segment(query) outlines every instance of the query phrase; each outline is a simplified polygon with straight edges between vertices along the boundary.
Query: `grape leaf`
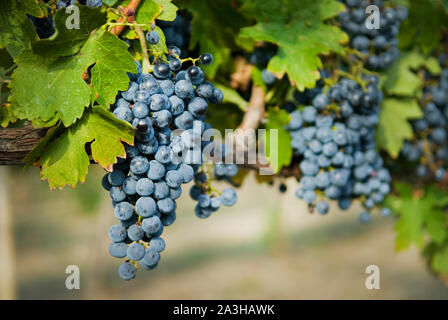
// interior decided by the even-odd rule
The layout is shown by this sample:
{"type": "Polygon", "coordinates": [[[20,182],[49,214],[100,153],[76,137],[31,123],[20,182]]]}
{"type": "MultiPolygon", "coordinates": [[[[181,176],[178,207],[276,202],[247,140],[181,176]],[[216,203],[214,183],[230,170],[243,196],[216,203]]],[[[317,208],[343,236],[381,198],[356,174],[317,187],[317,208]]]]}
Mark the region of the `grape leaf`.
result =
{"type": "Polygon", "coordinates": [[[97,93],[97,97],[96,101],[101,105],[108,106],[114,102],[118,91],[124,91],[128,89],[129,83],[127,72],[136,73],[137,68],[133,59],[127,49],[128,45],[110,33],[104,30],[100,30],[91,37],[82,50],[83,55],[94,57],[96,64],[91,70],[92,78],[91,82],[93,90],[97,93]]]}
{"type": "Polygon", "coordinates": [[[38,17],[43,17],[44,15],[44,13],[41,8],[39,4],[38,0],[23,0],[19,3],[23,6],[23,10],[27,13],[33,16],[38,17]]]}
{"type": "Polygon", "coordinates": [[[448,275],[448,246],[444,246],[436,252],[435,253],[431,260],[431,265],[434,270],[434,271],[442,273],[446,275],[448,275]]]}
{"type": "Polygon", "coordinates": [[[395,245],[397,251],[400,251],[409,248],[411,244],[415,243],[420,249],[424,244],[423,221],[423,216],[422,212],[425,208],[423,207],[421,202],[410,199],[405,199],[402,204],[399,221],[395,225],[396,236],[396,240],[395,245]]]}
{"type": "Polygon", "coordinates": [[[12,93],[10,100],[12,107],[13,115],[20,119],[37,120],[45,122],[55,118],[60,118],[66,127],[72,124],[82,116],[84,110],[90,103],[92,90],[98,94],[98,100],[108,105],[113,102],[118,90],[126,90],[128,86],[128,80],[126,72],[136,72],[136,67],[131,56],[127,51],[127,45],[114,36],[102,30],[91,34],[79,52],[75,55],[60,57],[48,57],[33,53],[31,50],[25,50],[17,59],[18,68],[14,71],[11,86],[12,93]],[[93,89],[83,80],[82,75],[87,68],[96,62],[96,66],[92,70],[92,83],[93,89]]]}
{"type": "Polygon", "coordinates": [[[53,126],[49,128],[44,137],[41,138],[38,143],[34,145],[33,149],[28,153],[24,160],[25,166],[25,170],[33,164],[37,166],[39,165],[37,161],[45,149],[55,136],[61,133],[64,127],[62,126],[61,122],[56,122],[53,126]]]}
{"type": "Polygon", "coordinates": [[[379,147],[389,153],[391,157],[396,158],[401,150],[404,140],[413,138],[413,131],[411,126],[408,121],[412,119],[417,119],[422,117],[423,115],[420,107],[415,99],[402,99],[388,98],[383,101],[380,116],[379,123],[376,132],[376,140],[379,147]]]}
{"type": "Polygon", "coordinates": [[[425,1],[417,0],[410,0],[409,17],[401,25],[398,38],[401,49],[406,49],[412,47],[417,47],[421,49],[424,54],[428,54],[438,47],[441,43],[442,32],[442,26],[448,26],[448,18],[440,0],[429,0],[425,1]]]}
{"type": "Polygon", "coordinates": [[[30,161],[31,157],[38,158],[36,164],[41,166],[41,180],[47,179],[51,189],[62,188],[66,185],[75,187],[78,181],[84,182],[87,174],[90,161],[85,149],[87,143],[92,142],[91,147],[93,160],[105,168],[117,162],[116,157],[124,158],[126,155],[122,141],[132,145],[133,143],[134,129],[129,124],[114,117],[110,112],[99,106],[86,111],[83,117],[72,126],[65,129],[63,133],[44,147],[40,145],[39,150],[26,160],[30,161]]]}
{"type": "Polygon", "coordinates": [[[172,2],[172,0],[153,0],[154,2],[162,7],[162,11],[158,17],[156,18],[159,20],[168,21],[172,21],[176,19],[177,13],[178,8],[172,2]]]}
{"type": "Polygon", "coordinates": [[[290,116],[287,111],[276,108],[270,108],[267,116],[265,141],[266,149],[266,156],[275,172],[279,172],[283,166],[288,166],[291,162],[293,153],[291,146],[291,137],[288,131],[283,127],[289,124],[290,120],[290,116]],[[272,132],[269,130],[277,130],[278,136],[278,142],[271,146],[271,136],[272,132]]]}
{"type": "Polygon", "coordinates": [[[256,19],[257,25],[243,28],[240,35],[258,41],[265,41],[277,44],[279,48],[276,56],[271,59],[267,68],[281,78],[286,72],[291,80],[300,90],[314,87],[315,83],[320,77],[318,70],[323,65],[319,56],[335,52],[343,54],[342,43],[348,42],[348,36],[337,27],[326,24],[328,20],[338,15],[345,7],[337,0],[324,0],[320,1],[310,0],[297,1],[281,0],[248,0],[243,7],[243,12],[256,19]]]}
{"type": "Polygon", "coordinates": [[[67,28],[66,21],[71,15],[66,13],[65,9],[61,9],[55,14],[54,18],[56,33],[57,34],[50,39],[45,39],[38,41],[32,43],[32,47],[33,53],[44,56],[48,58],[53,57],[62,57],[74,55],[78,52],[89,38],[91,31],[96,29],[103,25],[106,21],[106,13],[102,12],[99,8],[90,8],[86,6],[78,5],[80,18],[79,25],[79,29],[75,28],[71,29],[67,28]]]}
{"type": "Polygon", "coordinates": [[[159,4],[152,0],[143,0],[137,9],[136,16],[136,21],[139,23],[145,24],[149,24],[153,22],[156,17],[161,11],[162,9],[159,4]]]}
{"type": "Polygon", "coordinates": [[[0,49],[0,126],[4,127],[8,126],[10,122],[15,122],[16,119],[11,115],[11,109],[9,104],[7,104],[8,99],[10,91],[9,90],[6,82],[10,80],[9,74],[11,70],[14,66],[14,62],[12,58],[9,54],[6,49],[0,49]]]}
{"type": "Polygon", "coordinates": [[[89,105],[90,99],[90,87],[86,84],[82,78],[83,73],[91,63],[84,58],[78,56],[63,58],[50,59],[32,54],[32,51],[24,51],[16,60],[18,67],[14,72],[12,77],[10,103],[11,101],[13,115],[20,119],[26,119],[33,120],[38,118],[44,121],[54,118],[56,111],[58,117],[63,120],[64,125],[68,126],[76,121],[82,114],[85,107],[89,105]]]}
{"type": "Polygon", "coordinates": [[[437,244],[441,244],[448,238],[448,219],[442,210],[448,203],[448,194],[434,186],[429,186],[423,190],[419,190],[419,192],[413,192],[412,188],[407,184],[397,182],[394,186],[400,195],[396,196],[389,196],[386,201],[387,204],[391,204],[391,208],[400,216],[395,226],[397,234],[396,243],[396,250],[402,250],[408,248],[411,244],[415,244],[420,248],[424,245],[425,239],[425,230],[427,231],[432,241],[437,244]]]}
{"type": "Polygon", "coordinates": [[[212,54],[214,58],[214,62],[209,66],[203,68],[210,78],[214,78],[220,65],[224,65],[228,70],[233,62],[231,55],[231,50],[237,48],[236,41],[238,31],[243,27],[248,25],[247,19],[238,11],[233,2],[226,0],[215,0],[211,1],[197,0],[180,0],[175,2],[182,8],[187,10],[192,13],[193,17],[191,24],[191,35],[190,48],[192,49],[199,45],[201,53],[207,52],[212,54]]]}
{"type": "Polygon", "coordinates": [[[411,52],[402,52],[391,68],[388,69],[384,77],[385,79],[382,83],[382,87],[383,91],[390,95],[413,97],[420,97],[422,92],[423,83],[416,73],[417,69],[424,67],[434,75],[440,74],[441,71],[437,59],[433,57],[426,57],[415,51],[411,52]]]}
{"type": "Polygon", "coordinates": [[[426,228],[433,241],[438,244],[443,243],[447,236],[447,219],[445,213],[441,210],[434,210],[430,211],[424,211],[424,219],[426,224],[426,228]]]}
{"type": "Polygon", "coordinates": [[[39,7],[36,0],[0,0],[0,24],[1,28],[0,35],[0,48],[5,48],[13,58],[17,57],[22,50],[29,47],[29,43],[32,39],[37,41],[38,37],[33,25],[26,15],[27,13],[32,14],[36,14],[42,15],[42,12],[39,7]]]}

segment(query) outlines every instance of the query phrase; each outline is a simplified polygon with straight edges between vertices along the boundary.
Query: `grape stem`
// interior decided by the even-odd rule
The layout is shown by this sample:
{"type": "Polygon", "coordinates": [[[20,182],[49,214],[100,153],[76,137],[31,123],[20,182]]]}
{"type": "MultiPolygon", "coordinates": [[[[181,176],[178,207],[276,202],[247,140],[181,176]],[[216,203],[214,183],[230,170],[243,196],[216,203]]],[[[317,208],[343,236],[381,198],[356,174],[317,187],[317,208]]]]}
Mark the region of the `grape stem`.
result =
{"type": "Polygon", "coordinates": [[[190,61],[195,65],[198,60],[199,62],[199,58],[184,58],[186,59],[181,59],[182,64],[183,63],[189,61],[190,61]]]}
{"type": "Polygon", "coordinates": [[[143,30],[141,26],[138,26],[134,28],[139,38],[142,51],[143,58],[142,71],[145,74],[150,73],[152,69],[152,67],[150,63],[148,50],[146,42],[146,39],[143,30]]]}

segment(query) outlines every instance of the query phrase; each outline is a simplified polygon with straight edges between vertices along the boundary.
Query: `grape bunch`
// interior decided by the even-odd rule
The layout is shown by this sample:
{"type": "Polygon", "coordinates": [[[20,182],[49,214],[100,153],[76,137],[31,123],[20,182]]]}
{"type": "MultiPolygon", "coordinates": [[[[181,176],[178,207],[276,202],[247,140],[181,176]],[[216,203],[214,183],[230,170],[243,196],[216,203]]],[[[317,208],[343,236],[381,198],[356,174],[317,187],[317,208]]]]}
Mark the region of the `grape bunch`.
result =
{"type": "MultiPolygon", "coordinates": [[[[211,148],[216,153],[220,148],[214,147],[215,142],[203,140],[203,133],[212,127],[204,121],[209,103],[221,104],[223,97],[222,92],[204,79],[204,74],[200,67],[194,65],[182,71],[182,62],[177,56],[169,55],[167,63],[157,63],[150,74],[143,74],[140,65],[138,74],[129,74],[130,80],[129,89],[118,94],[116,101],[112,108],[113,114],[119,119],[129,122],[136,130],[135,146],[125,144],[126,159],[120,159],[113,167],[113,171],[105,175],[102,181],[104,188],[109,191],[113,202],[115,217],[121,222],[109,228],[109,236],[112,241],[108,252],[114,257],[128,259],[118,268],[119,275],[122,279],[129,280],[135,277],[137,265],[147,270],[155,268],[160,260],[160,253],[165,249],[165,242],[161,237],[164,228],[172,224],[176,219],[176,201],[182,194],[181,185],[190,182],[203,170],[202,165],[213,165],[203,161],[203,150],[212,143],[211,148]]],[[[237,198],[226,189],[221,193],[216,190],[200,189],[199,202],[195,213],[202,217],[208,216],[222,204],[233,205],[237,198]]],[[[203,64],[211,63],[212,59],[211,55],[205,54],[199,59],[203,64]]],[[[206,175],[204,182],[210,180],[206,175]]]]}
{"type": "Polygon", "coordinates": [[[425,85],[420,103],[423,113],[423,118],[413,121],[414,138],[404,143],[401,153],[410,162],[417,163],[416,172],[417,176],[421,178],[434,178],[435,181],[442,181],[446,176],[446,172],[448,165],[448,142],[447,138],[448,118],[448,60],[445,54],[438,56],[442,71],[440,76],[432,76],[428,73],[425,74],[425,85]]]}
{"type": "Polygon", "coordinates": [[[399,57],[398,41],[397,37],[401,22],[407,18],[408,14],[407,8],[403,6],[398,6],[395,8],[385,6],[383,0],[339,0],[346,5],[346,10],[339,15],[339,21],[343,30],[349,34],[351,46],[362,54],[366,56],[366,67],[372,70],[383,70],[388,68],[399,57]],[[374,5],[378,7],[380,11],[379,21],[379,27],[378,29],[365,26],[368,16],[365,9],[370,5],[374,5]]]}
{"type": "Polygon", "coordinates": [[[227,164],[219,162],[215,164],[214,172],[211,174],[206,171],[210,168],[204,168],[194,174],[194,184],[190,189],[190,197],[197,202],[195,209],[196,216],[200,218],[206,218],[219,209],[221,205],[228,206],[233,206],[237,201],[237,194],[233,188],[225,188],[220,192],[214,189],[211,183],[213,179],[219,180],[224,179],[230,179],[238,173],[238,167],[234,164],[227,164]]]}
{"type": "MultiPolygon", "coordinates": [[[[315,208],[321,215],[329,212],[329,202],[325,199],[337,200],[340,208],[344,210],[349,208],[353,199],[360,198],[366,210],[361,213],[360,220],[367,223],[370,218],[370,211],[375,207],[379,207],[384,198],[390,191],[390,182],[391,178],[388,170],[384,167],[382,158],[375,150],[376,145],[375,140],[374,129],[379,120],[378,116],[382,94],[378,87],[378,77],[374,75],[363,76],[365,89],[354,80],[340,77],[334,85],[325,88],[322,81],[313,89],[302,92],[297,92],[295,96],[301,106],[304,102],[310,104],[300,109],[290,103],[287,107],[292,118],[286,129],[290,131],[292,139],[291,144],[301,172],[300,187],[296,192],[297,197],[308,202],[311,213],[315,208]]],[[[382,208],[382,215],[388,215],[390,209],[382,208]]],[[[326,77],[326,72],[321,73],[326,77]]]]}

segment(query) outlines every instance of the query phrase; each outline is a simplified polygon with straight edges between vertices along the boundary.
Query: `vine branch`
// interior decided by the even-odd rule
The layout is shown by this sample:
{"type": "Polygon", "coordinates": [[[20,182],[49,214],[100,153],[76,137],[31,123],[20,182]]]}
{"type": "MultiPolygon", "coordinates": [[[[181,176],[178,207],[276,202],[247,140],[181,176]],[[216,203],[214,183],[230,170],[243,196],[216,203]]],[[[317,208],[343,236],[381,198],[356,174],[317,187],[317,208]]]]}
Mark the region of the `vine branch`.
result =
{"type": "Polygon", "coordinates": [[[244,115],[243,119],[238,129],[243,130],[252,129],[254,130],[258,128],[265,114],[265,93],[263,88],[255,85],[252,86],[251,97],[249,103],[248,108],[244,115]]]}
{"type": "Polygon", "coordinates": [[[46,133],[47,129],[35,129],[28,121],[22,128],[4,128],[0,129],[0,165],[23,165],[23,161],[26,156],[46,133]]]}
{"type": "MultiPolygon", "coordinates": [[[[142,0],[131,0],[129,3],[122,11],[127,18],[126,19],[128,23],[132,23],[135,18],[135,14],[138,7],[141,1],[142,0]]],[[[115,35],[118,36],[122,33],[125,27],[125,25],[117,25],[112,28],[110,32],[115,35]]],[[[117,24],[123,23],[124,18],[122,16],[118,19],[117,24]]]]}

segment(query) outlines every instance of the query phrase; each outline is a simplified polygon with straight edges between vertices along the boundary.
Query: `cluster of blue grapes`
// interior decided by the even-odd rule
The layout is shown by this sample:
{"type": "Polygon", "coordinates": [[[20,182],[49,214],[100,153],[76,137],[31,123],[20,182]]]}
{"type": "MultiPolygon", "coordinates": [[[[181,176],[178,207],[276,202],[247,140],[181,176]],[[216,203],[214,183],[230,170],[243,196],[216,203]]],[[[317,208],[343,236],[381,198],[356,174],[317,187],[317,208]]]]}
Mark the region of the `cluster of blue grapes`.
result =
{"type": "Polygon", "coordinates": [[[417,176],[421,178],[433,177],[437,181],[442,181],[446,177],[446,173],[448,162],[448,138],[447,134],[448,122],[448,57],[444,54],[439,56],[439,61],[442,68],[441,75],[436,77],[426,74],[425,79],[426,85],[423,90],[423,96],[420,102],[423,112],[423,118],[417,120],[412,123],[414,132],[414,139],[404,143],[401,153],[408,161],[420,163],[416,168],[417,176]]]}
{"type": "MultiPolygon", "coordinates": [[[[219,209],[221,205],[228,206],[233,206],[237,200],[237,194],[233,188],[226,188],[219,192],[212,187],[211,182],[214,180],[228,179],[230,181],[238,172],[238,166],[232,163],[230,164],[219,162],[214,164],[214,169],[213,173],[207,173],[207,168],[203,168],[194,174],[194,180],[195,184],[190,188],[190,197],[197,202],[195,209],[195,214],[200,218],[206,218],[219,209]]],[[[224,154],[223,148],[216,148],[223,154],[224,154]]]]}
{"type": "MultiPolygon", "coordinates": [[[[182,194],[181,185],[192,181],[202,169],[203,161],[202,150],[212,143],[212,150],[217,151],[213,141],[203,141],[203,132],[211,127],[204,120],[209,103],[221,104],[223,97],[222,92],[204,79],[204,72],[197,66],[193,65],[186,70],[182,70],[183,64],[177,55],[168,55],[168,63],[155,64],[151,74],[143,74],[139,65],[139,74],[129,74],[130,80],[129,90],[120,93],[111,109],[117,118],[128,122],[133,125],[136,131],[135,146],[125,145],[127,159],[121,159],[113,167],[113,171],[103,177],[103,187],[109,191],[113,202],[115,216],[121,223],[110,227],[109,236],[112,241],[108,252],[114,257],[128,259],[119,268],[119,275],[122,279],[129,280],[135,277],[137,265],[147,270],[155,268],[160,260],[160,253],[165,247],[165,242],[161,237],[164,228],[172,224],[176,219],[176,201],[182,194]]],[[[208,194],[209,190],[201,190],[197,212],[200,217],[210,216],[209,210],[215,211],[221,204],[234,205],[237,196],[230,196],[226,188],[220,196],[217,190],[212,197],[208,194]]],[[[204,54],[198,59],[205,65],[212,63],[212,55],[204,54]]],[[[177,47],[175,52],[181,51],[177,47]]]]}
{"type": "MultiPolygon", "coordinates": [[[[287,128],[290,132],[292,139],[291,145],[295,153],[302,176],[300,180],[300,187],[296,192],[297,197],[306,201],[309,205],[311,213],[315,208],[321,215],[329,212],[329,204],[325,199],[337,200],[340,208],[344,210],[349,208],[353,198],[360,198],[366,210],[361,213],[359,218],[363,222],[370,222],[370,212],[374,207],[378,207],[390,190],[390,184],[391,178],[388,170],[384,167],[382,158],[375,150],[375,142],[374,129],[378,122],[379,106],[382,99],[382,94],[378,87],[378,77],[374,75],[364,76],[365,89],[358,83],[351,79],[341,78],[335,84],[324,90],[322,84],[304,92],[296,92],[295,96],[299,103],[308,105],[299,110],[293,105],[288,106],[292,118],[287,128]]],[[[381,211],[384,216],[390,215],[390,210],[382,207],[381,211]]]]}
{"type": "Polygon", "coordinates": [[[343,30],[349,34],[350,38],[351,46],[367,57],[366,65],[369,69],[376,70],[383,70],[389,67],[399,57],[398,41],[397,37],[400,25],[408,16],[408,11],[406,7],[398,6],[395,8],[385,6],[383,0],[339,0],[346,5],[346,10],[339,15],[339,21],[343,30]],[[366,9],[370,5],[376,5],[380,11],[377,21],[380,24],[378,29],[366,26],[366,22],[367,18],[366,9]]]}

